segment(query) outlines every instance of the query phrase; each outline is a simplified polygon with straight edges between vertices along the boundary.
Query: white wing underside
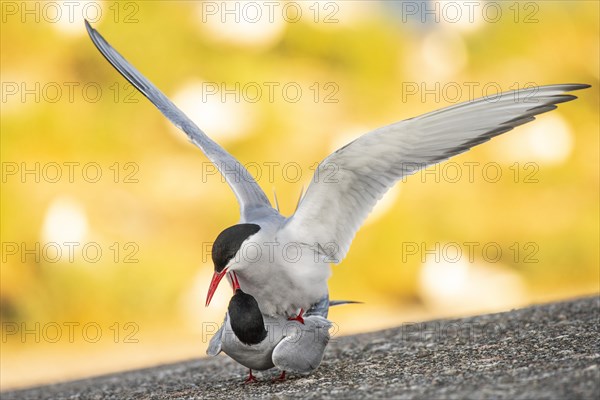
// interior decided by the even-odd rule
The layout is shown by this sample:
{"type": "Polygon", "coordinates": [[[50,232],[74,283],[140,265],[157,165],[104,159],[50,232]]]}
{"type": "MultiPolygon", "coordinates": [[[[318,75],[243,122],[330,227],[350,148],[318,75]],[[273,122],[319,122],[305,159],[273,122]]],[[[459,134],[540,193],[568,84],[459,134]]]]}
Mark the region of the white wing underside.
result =
{"type": "Polygon", "coordinates": [[[589,85],[565,84],[539,87],[504,93],[493,98],[485,98],[449,107],[380,128],[364,135],[333,153],[321,162],[309,187],[293,216],[288,219],[280,234],[289,241],[316,245],[331,262],[338,263],[344,258],[357,231],[376,203],[394,183],[405,176],[461,153],[496,136],[535,119],[535,115],[555,109],[557,104],[577,98],[564,92],[585,88],[589,85]]]}
{"type": "Polygon", "coordinates": [[[251,220],[256,216],[264,216],[265,214],[276,213],[265,194],[249,173],[237,160],[211,139],[180,110],[154,85],[147,79],[111,46],[104,38],[85,21],[86,27],[92,41],[105,58],[109,61],[118,72],[122,75],[157,107],[170,121],[187,135],[192,143],[199,147],[208,158],[220,171],[235,194],[239,204],[242,220],[251,220]]]}

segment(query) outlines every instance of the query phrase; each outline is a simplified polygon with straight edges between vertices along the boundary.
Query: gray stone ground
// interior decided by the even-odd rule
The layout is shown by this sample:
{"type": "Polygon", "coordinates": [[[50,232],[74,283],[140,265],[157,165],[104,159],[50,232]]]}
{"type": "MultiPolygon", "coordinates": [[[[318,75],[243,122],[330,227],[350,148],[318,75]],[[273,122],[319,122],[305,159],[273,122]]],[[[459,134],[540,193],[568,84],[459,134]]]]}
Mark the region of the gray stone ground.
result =
{"type": "Polygon", "coordinates": [[[279,398],[386,398],[413,399],[600,399],[600,297],[593,297],[571,301],[530,307],[505,313],[486,315],[463,319],[434,321],[376,332],[333,339],[318,370],[307,377],[292,376],[287,382],[270,383],[270,375],[259,377],[260,383],[252,385],[241,385],[247,371],[225,356],[209,359],[202,359],[151,368],[1,394],[2,400],[18,399],[174,399],[262,397],[279,398]]]}

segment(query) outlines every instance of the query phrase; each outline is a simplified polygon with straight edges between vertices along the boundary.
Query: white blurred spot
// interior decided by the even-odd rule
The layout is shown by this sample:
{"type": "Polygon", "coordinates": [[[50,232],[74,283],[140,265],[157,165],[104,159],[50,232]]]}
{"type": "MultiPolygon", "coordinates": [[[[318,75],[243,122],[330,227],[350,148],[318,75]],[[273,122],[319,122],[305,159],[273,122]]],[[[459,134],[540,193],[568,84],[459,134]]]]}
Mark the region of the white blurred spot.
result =
{"type": "Polygon", "coordinates": [[[399,197],[401,191],[399,183],[396,183],[385,195],[377,202],[372,211],[367,218],[364,225],[370,224],[380,219],[392,209],[396,202],[399,197]]]}
{"type": "Polygon", "coordinates": [[[332,153],[337,150],[353,141],[366,133],[368,133],[371,129],[365,126],[356,125],[344,128],[341,133],[334,136],[330,142],[329,150],[331,154],[332,153]]]}
{"type": "Polygon", "coordinates": [[[180,299],[180,313],[186,324],[190,329],[196,332],[209,333],[214,333],[213,328],[222,324],[232,293],[231,288],[225,277],[221,282],[212,299],[209,307],[205,307],[206,296],[213,273],[214,269],[212,264],[204,264],[199,270],[191,282],[189,287],[182,295],[180,299]],[[212,332],[204,332],[210,330],[212,332]]]}
{"type": "MultiPolygon", "coordinates": [[[[282,17],[282,7],[276,3],[266,4],[259,2],[251,2],[234,1],[230,2],[200,2],[197,7],[198,19],[198,24],[211,39],[217,42],[222,42],[251,47],[269,47],[278,42],[283,35],[286,26],[285,21],[282,17]]],[[[293,9],[289,13],[293,17],[293,9]]]]}
{"type": "Polygon", "coordinates": [[[437,29],[430,32],[423,40],[420,53],[425,71],[421,70],[421,75],[430,76],[430,79],[441,79],[455,75],[461,71],[466,65],[468,60],[466,47],[461,35],[457,31],[448,29],[437,29]]]}
{"type": "Polygon", "coordinates": [[[472,32],[482,27],[484,20],[483,18],[484,14],[481,9],[483,4],[468,0],[469,1],[436,1],[429,7],[439,10],[440,22],[450,29],[457,29],[464,32],[472,32]]]}
{"type": "Polygon", "coordinates": [[[526,291],[520,276],[504,266],[499,264],[474,264],[469,262],[468,249],[462,249],[456,244],[452,243],[450,247],[446,244],[440,244],[437,249],[437,254],[427,254],[427,259],[422,268],[419,279],[420,293],[427,307],[437,311],[457,315],[461,315],[504,310],[523,305],[526,301],[526,291]]]}
{"type": "MultiPolygon", "coordinates": [[[[237,102],[233,94],[223,96],[219,90],[221,83],[192,82],[186,85],[174,94],[173,102],[209,136],[222,144],[222,142],[238,139],[248,134],[252,128],[255,119],[249,108],[242,102],[237,102]]],[[[185,135],[175,127],[173,132],[177,132],[177,136],[187,141],[185,135]]],[[[228,91],[235,85],[225,86],[228,91]]]]}
{"type": "Polygon", "coordinates": [[[548,115],[545,119],[526,127],[526,136],[533,155],[542,162],[554,164],[564,162],[571,153],[573,146],[572,134],[570,129],[563,118],[558,115],[548,115]]]}
{"type": "MultiPolygon", "coordinates": [[[[446,261],[436,262],[432,260],[428,260],[423,266],[421,271],[420,282],[423,294],[431,300],[435,301],[441,299],[451,299],[463,292],[466,288],[468,282],[469,264],[463,261],[451,262],[446,261]]],[[[432,254],[429,258],[433,258],[432,254]]]]}
{"type": "MultiPolygon", "coordinates": [[[[93,23],[99,21],[105,12],[103,7],[102,0],[88,1],[90,0],[83,0],[81,1],[67,1],[41,2],[37,3],[40,7],[40,14],[45,22],[49,22],[52,26],[60,32],[69,35],[87,35],[84,25],[84,18],[93,23]]],[[[114,3],[114,5],[110,7],[111,13],[115,19],[121,17],[119,22],[123,21],[126,15],[131,14],[126,11],[123,6],[119,7],[118,3],[114,3]],[[119,10],[122,15],[119,16],[119,10]]]]}
{"type": "Polygon", "coordinates": [[[513,133],[500,140],[496,149],[501,159],[506,162],[536,162],[547,165],[553,165],[562,163],[566,161],[572,152],[574,144],[572,131],[564,119],[560,114],[555,113],[537,117],[537,120],[531,122],[523,126],[517,127],[513,133]]]}
{"type": "Polygon", "coordinates": [[[81,243],[88,231],[88,225],[86,213],[82,205],[77,201],[69,197],[58,197],[51,203],[46,212],[42,230],[42,238],[45,243],[55,243],[62,244],[66,242],[74,242],[81,243]]]}

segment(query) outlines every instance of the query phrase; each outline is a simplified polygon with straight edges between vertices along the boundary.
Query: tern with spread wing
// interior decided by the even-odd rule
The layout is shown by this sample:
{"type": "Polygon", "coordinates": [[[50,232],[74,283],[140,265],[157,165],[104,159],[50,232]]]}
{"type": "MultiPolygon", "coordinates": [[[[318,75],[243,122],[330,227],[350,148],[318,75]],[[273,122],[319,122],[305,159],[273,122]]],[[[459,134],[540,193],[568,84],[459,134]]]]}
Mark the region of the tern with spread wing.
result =
{"type": "Polygon", "coordinates": [[[263,314],[301,318],[301,313],[328,293],[327,281],[331,273],[330,266],[343,260],[357,231],[376,203],[392,185],[405,176],[464,152],[520,125],[533,121],[536,115],[555,109],[556,104],[576,99],[567,92],[590,87],[584,84],[563,84],[535,87],[500,94],[490,99],[484,98],[448,107],[377,129],[362,136],[331,154],[320,163],[312,181],[293,215],[287,218],[273,208],[264,192],[241,164],[200,129],[159,90],[116,51],[86,22],[87,30],[93,42],[106,59],[133,85],[151,101],[170,121],[186,133],[190,140],[202,150],[221,172],[238,200],[241,217],[239,223],[224,230],[215,241],[212,254],[215,270],[206,301],[207,306],[222,277],[229,272],[235,272],[244,291],[255,298],[263,314]]]}

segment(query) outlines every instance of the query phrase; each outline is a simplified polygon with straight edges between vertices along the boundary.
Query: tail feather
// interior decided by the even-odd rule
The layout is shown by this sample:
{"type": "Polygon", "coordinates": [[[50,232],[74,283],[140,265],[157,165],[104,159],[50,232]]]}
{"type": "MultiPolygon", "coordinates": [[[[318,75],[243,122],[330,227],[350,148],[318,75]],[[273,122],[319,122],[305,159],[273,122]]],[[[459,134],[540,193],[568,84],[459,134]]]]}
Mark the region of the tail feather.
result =
{"type": "Polygon", "coordinates": [[[329,295],[327,294],[318,302],[312,305],[310,309],[305,313],[305,316],[316,315],[323,316],[321,317],[327,318],[329,309],[332,306],[347,304],[362,304],[362,302],[354,301],[343,300],[339,300],[329,301],[329,295]]]}
{"type": "Polygon", "coordinates": [[[332,300],[330,301],[329,302],[329,306],[335,306],[347,304],[364,304],[364,302],[359,301],[341,300],[332,300]]]}

